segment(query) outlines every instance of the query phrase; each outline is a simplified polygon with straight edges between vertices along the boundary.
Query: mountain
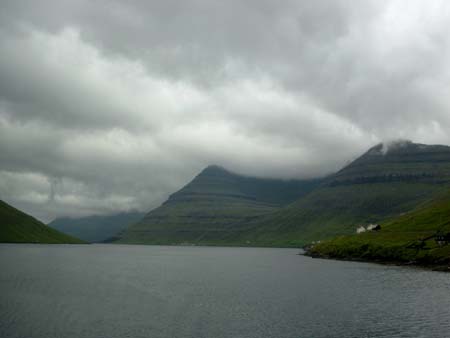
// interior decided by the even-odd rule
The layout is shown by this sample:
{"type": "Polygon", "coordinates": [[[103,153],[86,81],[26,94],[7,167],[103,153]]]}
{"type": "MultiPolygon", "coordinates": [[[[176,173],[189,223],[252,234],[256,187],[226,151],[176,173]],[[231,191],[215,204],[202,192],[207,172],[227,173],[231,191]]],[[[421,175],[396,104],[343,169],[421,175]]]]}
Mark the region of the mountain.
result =
{"type": "Polygon", "coordinates": [[[432,199],[450,186],[450,147],[438,145],[426,145],[403,141],[390,144],[388,148],[382,144],[373,147],[360,157],[335,174],[328,177],[312,192],[303,198],[254,222],[249,223],[246,231],[228,240],[243,243],[251,242],[256,245],[301,246],[312,241],[352,233],[358,225],[379,222],[413,209],[420,204],[432,199]]]}
{"type": "Polygon", "coordinates": [[[159,207],[149,212],[143,220],[129,227],[118,237],[117,241],[123,243],[141,243],[164,244],[187,243],[205,243],[212,244],[240,230],[240,224],[272,212],[307,194],[319,184],[321,180],[288,180],[266,179],[242,176],[218,166],[210,166],[205,169],[183,188],[170,196],[168,200],[159,207]]]}
{"type": "Polygon", "coordinates": [[[76,238],[64,234],[49,227],[32,217],[0,200],[0,242],[7,243],[66,243],[75,244],[84,242],[76,238]]]}
{"type": "Polygon", "coordinates": [[[131,212],[125,212],[112,215],[102,216],[92,216],[77,218],[57,218],[47,225],[62,232],[81,239],[88,242],[102,242],[114,236],[127,227],[127,226],[140,220],[146,215],[142,213],[135,211],[131,212]]]}
{"type": "Polygon", "coordinates": [[[345,259],[372,260],[385,262],[412,263],[427,265],[450,266],[450,245],[439,245],[436,240],[436,234],[450,234],[450,188],[447,193],[423,204],[411,211],[383,222],[379,231],[367,232],[345,236],[341,236],[332,240],[324,241],[312,246],[308,250],[309,255],[345,259]]]}
{"type": "Polygon", "coordinates": [[[237,175],[219,167],[208,167],[190,183],[172,196],[160,207],[148,213],[144,219],[121,234],[118,242],[163,244],[182,243],[221,245],[286,246],[298,247],[315,241],[353,233],[358,225],[384,221],[414,209],[420,204],[431,200],[450,187],[450,146],[416,144],[408,141],[399,141],[388,144],[378,144],[336,173],[320,180],[291,181],[265,180],[237,175]]]}

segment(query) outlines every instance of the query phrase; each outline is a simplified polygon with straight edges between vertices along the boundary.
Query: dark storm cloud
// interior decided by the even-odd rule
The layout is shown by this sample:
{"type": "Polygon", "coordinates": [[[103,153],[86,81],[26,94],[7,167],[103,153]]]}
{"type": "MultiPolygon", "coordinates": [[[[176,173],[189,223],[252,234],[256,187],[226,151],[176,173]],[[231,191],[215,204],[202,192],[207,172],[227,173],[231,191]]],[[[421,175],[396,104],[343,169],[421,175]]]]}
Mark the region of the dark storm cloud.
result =
{"type": "Polygon", "coordinates": [[[450,119],[448,93],[450,85],[450,5],[445,1],[434,1],[431,5],[420,1],[191,1],[38,1],[4,1],[0,6],[0,197],[45,220],[55,216],[100,213],[136,208],[145,210],[156,205],[206,165],[216,163],[245,174],[280,177],[309,177],[332,172],[376,142],[398,138],[406,138],[425,143],[449,143],[450,119]]]}

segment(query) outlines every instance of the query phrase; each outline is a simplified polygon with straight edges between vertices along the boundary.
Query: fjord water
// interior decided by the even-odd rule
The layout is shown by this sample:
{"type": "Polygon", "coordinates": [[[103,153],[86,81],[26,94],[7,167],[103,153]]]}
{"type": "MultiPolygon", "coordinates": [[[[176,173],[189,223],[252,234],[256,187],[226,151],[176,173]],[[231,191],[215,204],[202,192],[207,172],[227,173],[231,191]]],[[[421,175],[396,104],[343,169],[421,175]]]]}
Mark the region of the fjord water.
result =
{"type": "Polygon", "coordinates": [[[2,244],[0,248],[0,337],[84,338],[149,337],[235,338],[368,337],[450,337],[450,274],[408,268],[349,262],[329,261],[299,256],[297,250],[287,249],[105,245],[26,245],[2,244]]]}

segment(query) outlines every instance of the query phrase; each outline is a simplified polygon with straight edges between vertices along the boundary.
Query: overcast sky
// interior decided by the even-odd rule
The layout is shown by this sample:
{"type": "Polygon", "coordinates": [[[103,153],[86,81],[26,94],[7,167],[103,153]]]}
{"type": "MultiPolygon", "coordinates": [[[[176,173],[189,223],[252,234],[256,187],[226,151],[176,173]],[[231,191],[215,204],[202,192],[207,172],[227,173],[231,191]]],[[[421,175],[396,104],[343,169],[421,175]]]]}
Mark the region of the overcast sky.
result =
{"type": "Polygon", "coordinates": [[[60,216],[77,216],[135,209],[146,211],[156,206],[209,164],[218,164],[240,173],[268,177],[299,178],[323,175],[338,169],[378,142],[400,138],[426,143],[450,144],[450,1],[328,1],[271,0],[233,1],[170,0],[148,1],[65,0],[43,1],[0,0],[0,198],[44,221],[60,216]]]}

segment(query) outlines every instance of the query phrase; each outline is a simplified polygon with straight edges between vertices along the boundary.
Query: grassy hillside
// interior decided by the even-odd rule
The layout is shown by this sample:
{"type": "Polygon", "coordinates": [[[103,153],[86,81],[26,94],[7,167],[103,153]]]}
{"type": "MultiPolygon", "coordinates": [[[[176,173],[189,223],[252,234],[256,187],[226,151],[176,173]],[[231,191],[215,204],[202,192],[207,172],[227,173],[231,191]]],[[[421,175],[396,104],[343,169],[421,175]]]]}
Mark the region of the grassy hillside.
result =
{"type": "Polygon", "coordinates": [[[252,243],[256,245],[301,246],[313,241],[352,233],[357,225],[381,221],[408,211],[440,194],[446,187],[450,186],[450,147],[442,146],[429,146],[407,142],[392,145],[386,152],[382,144],[374,147],[362,156],[337,173],[327,178],[320,186],[307,196],[279,210],[249,222],[245,230],[226,240],[242,243],[252,243]]]}
{"type": "Polygon", "coordinates": [[[216,166],[210,166],[204,170],[191,182],[170,197],[163,205],[148,213],[142,221],[131,226],[119,236],[118,242],[127,243],[172,244],[180,243],[211,244],[241,230],[239,224],[248,222],[258,216],[270,213],[306,194],[316,187],[320,181],[316,180],[303,181],[295,180],[286,181],[280,180],[252,178],[235,174],[216,166]]]}
{"type": "Polygon", "coordinates": [[[112,215],[100,216],[93,216],[77,218],[58,218],[47,225],[59,231],[91,243],[104,241],[114,236],[131,224],[141,220],[145,215],[144,213],[136,212],[125,212],[112,215]]]}
{"type": "Polygon", "coordinates": [[[398,262],[413,262],[421,264],[446,265],[450,264],[450,245],[440,246],[436,243],[435,238],[429,238],[439,231],[446,233],[450,232],[450,190],[446,194],[428,202],[422,204],[412,211],[386,221],[381,224],[381,230],[377,232],[368,232],[347,236],[343,236],[314,245],[309,251],[311,255],[348,259],[372,260],[398,262]]]}
{"type": "Polygon", "coordinates": [[[7,243],[69,243],[73,244],[78,243],[84,243],[84,242],[76,238],[66,235],[47,226],[39,221],[2,201],[0,201],[0,242],[7,243]]]}

